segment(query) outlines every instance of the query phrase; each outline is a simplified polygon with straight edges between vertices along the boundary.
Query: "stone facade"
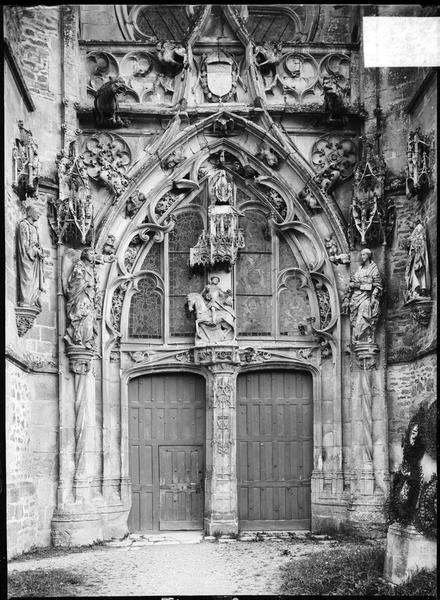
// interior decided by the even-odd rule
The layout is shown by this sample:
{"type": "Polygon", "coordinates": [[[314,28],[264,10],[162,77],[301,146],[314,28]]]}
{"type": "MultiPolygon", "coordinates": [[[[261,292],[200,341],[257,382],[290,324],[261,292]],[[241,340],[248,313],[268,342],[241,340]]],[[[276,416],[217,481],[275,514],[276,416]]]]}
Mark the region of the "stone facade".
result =
{"type": "MultiPolygon", "coordinates": [[[[320,5],[243,6],[177,6],[179,27],[164,32],[155,5],[5,7],[5,164],[8,517],[9,554],[16,555],[34,546],[79,544],[126,534],[134,484],[130,381],[153,374],[194,373],[206,380],[206,425],[203,520],[206,531],[236,532],[240,525],[240,448],[237,379],[247,373],[306,372],[312,383],[312,447],[308,480],[310,527],[317,529],[352,529],[381,535],[384,531],[383,505],[388,492],[390,474],[397,469],[401,433],[421,402],[428,402],[436,395],[436,197],[435,146],[429,148],[429,182],[412,193],[406,192],[407,143],[412,131],[428,136],[436,130],[436,72],[428,69],[364,69],[362,62],[361,18],[374,8],[320,5]],[[40,307],[18,306],[17,228],[31,205],[41,213],[36,225],[44,258],[45,290],[40,307]],[[421,298],[408,302],[410,238],[419,220],[425,230],[430,284],[421,298]],[[360,215],[370,193],[361,177],[368,162],[378,193],[378,209],[370,224],[360,215]],[[266,39],[257,38],[261,19],[271,23],[266,39]],[[365,288],[354,285],[367,271],[365,288]],[[368,274],[373,260],[376,276],[368,274]]],[[[417,6],[378,6],[378,14],[423,16],[425,9],[417,6]]]]}

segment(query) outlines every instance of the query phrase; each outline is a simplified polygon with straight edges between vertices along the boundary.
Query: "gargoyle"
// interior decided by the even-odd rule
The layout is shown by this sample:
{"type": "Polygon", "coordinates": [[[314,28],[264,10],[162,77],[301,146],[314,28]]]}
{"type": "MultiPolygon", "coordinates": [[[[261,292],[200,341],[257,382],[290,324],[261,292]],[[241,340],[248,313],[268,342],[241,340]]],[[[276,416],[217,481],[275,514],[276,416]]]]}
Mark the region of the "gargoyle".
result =
{"type": "Polygon", "coordinates": [[[282,48],[282,43],[266,42],[261,46],[256,46],[254,50],[255,61],[265,82],[265,91],[272,90],[279,78],[276,67],[280,63],[282,56],[281,52],[282,48]]]}
{"type": "Polygon", "coordinates": [[[165,41],[163,42],[159,42],[156,46],[157,58],[162,68],[163,74],[169,76],[175,76],[180,73],[183,69],[188,67],[188,59],[186,50],[184,47],[169,41],[165,41]]]}
{"type": "Polygon", "coordinates": [[[126,127],[129,125],[129,121],[118,116],[119,109],[117,96],[126,92],[127,88],[123,79],[119,77],[106,82],[102,85],[97,92],[94,103],[95,110],[94,112],[97,127],[109,128],[126,127]]]}
{"type": "Polygon", "coordinates": [[[346,115],[345,117],[346,110],[344,102],[344,98],[347,94],[347,89],[345,85],[341,85],[340,78],[336,74],[331,76],[327,76],[323,78],[323,92],[324,96],[323,111],[324,113],[328,114],[328,118],[329,122],[334,121],[346,121],[346,115]]]}

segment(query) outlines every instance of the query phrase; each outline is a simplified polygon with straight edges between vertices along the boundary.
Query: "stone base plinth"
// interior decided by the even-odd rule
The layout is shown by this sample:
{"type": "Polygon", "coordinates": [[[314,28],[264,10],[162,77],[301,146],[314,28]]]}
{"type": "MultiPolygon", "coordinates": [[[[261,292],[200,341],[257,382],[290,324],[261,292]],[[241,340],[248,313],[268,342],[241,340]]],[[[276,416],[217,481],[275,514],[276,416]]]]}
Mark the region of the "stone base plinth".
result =
{"type": "Polygon", "coordinates": [[[107,507],[103,506],[98,508],[94,511],[85,512],[78,507],[78,509],[68,509],[64,511],[60,510],[56,511],[52,519],[52,546],[65,547],[87,545],[100,541],[124,537],[128,532],[127,524],[129,509],[121,505],[117,506],[107,507]]]}
{"type": "Polygon", "coordinates": [[[401,584],[408,580],[415,572],[422,569],[433,570],[436,568],[437,546],[436,540],[432,540],[427,538],[421,534],[412,526],[404,527],[398,524],[394,524],[389,527],[387,537],[387,546],[384,569],[384,578],[388,581],[394,584],[401,584]]]}
{"type": "Polygon", "coordinates": [[[212,536],[216,532],[220,532],[221,534],[238,533],[238,520],[217,520],[205,519],[204,524],[204,530],[207,535],[212,536]]]}
{"type": "Polygon", "coordinates": [[[88,545],[104,539],[101,516],[96,513],[74,513],[60,512],[56,511],[52,520],[52,545],[56,547],[64,547],[88,545]]]}

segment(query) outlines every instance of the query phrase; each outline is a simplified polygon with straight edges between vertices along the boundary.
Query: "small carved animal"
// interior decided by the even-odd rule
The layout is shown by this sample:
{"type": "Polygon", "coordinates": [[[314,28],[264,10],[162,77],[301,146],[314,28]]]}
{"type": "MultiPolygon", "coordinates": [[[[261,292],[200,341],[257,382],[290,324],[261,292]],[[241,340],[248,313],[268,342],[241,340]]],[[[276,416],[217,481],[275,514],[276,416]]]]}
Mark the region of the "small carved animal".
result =
{"type": "Polygon", "coordinates": [[[123,79],[119,77],[107,82],[100,87],[94,100],[96,127],[110,128],[125,127],[129,125],[128,121],[119,117],[118,112],[119,107],[117,97],[118,95],[126,92],[127,88],[123,79]]]}

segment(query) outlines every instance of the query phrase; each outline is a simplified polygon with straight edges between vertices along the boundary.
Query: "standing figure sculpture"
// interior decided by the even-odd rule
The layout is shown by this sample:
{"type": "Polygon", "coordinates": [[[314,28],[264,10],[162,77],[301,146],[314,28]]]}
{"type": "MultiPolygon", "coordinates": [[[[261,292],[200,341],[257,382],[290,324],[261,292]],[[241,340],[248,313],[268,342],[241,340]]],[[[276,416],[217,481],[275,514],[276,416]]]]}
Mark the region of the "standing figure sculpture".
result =
{"type": "Polygon", "coordinates": [[[67,325],[65,339],[69,347],[74,346],[86,348],[91,350],[95,349],[98,330],[97,323],[97,314],[96,307],[98,296],[96,289],[96,283],[95,264],[98,258],[90,248],[87,248],[82,251],[80,259],[76,262],[68,279],[66,289],[66,307],[67,325]]]}
{"type": "Polygon", "coordinates": [[[36,225],[39,215],[35,207],[28,206],[26,212],[26,218],[21,221],[18,228],[17,245],[18,287],[18,305],[22,307],[34,307],[41,311],[40,297],[41,293],[45,291],[44,286],[44,252],[40,245],[38,229],[36,225]]]}
{"type": "Polygon", "coordinates": [[[374,343],[375,331],[380,311],[380,299],[383,289],[382,280],[377,265],[371,258],[372,254],[370,250],[366,248],[361,251],[361,265],[350,280],[350,284],[343,302],[343,309],[349,314],[352,327],[352,342],[355,343],[363,342],[374,343]]]}
{"type": "Polygon", "coordinates": [[[405,273],[406,289],[406,301],[415,300],[426,297],[430,289],[431,284],[430,279],[428,255],[426,235],[423,225],[418,221],[409,239],[409,255],[405,273]]]}

